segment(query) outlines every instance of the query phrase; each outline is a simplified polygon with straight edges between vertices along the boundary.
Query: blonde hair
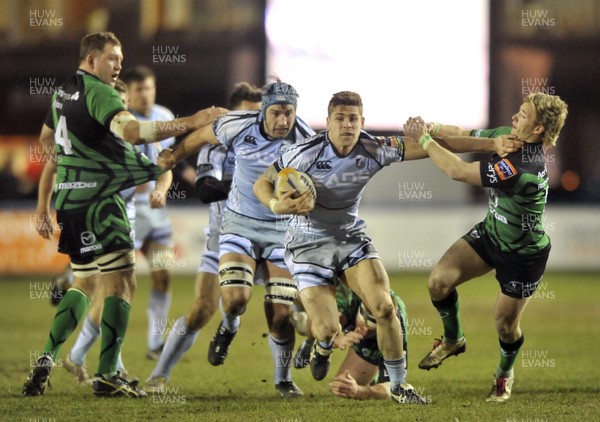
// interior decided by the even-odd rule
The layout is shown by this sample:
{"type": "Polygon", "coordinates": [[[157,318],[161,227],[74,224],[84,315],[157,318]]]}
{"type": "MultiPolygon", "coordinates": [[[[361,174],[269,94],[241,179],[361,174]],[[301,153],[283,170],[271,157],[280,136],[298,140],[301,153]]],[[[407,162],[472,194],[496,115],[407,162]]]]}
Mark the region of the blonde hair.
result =
{"type": "Polygon", "coordinates": [[[558,96],[541,93],[533,93],[524,98],[523,102],[531,103],[534,107],[536,112],[536,119],[537,123],[543,125],[545,129],[541,136],[541,138],[545,146],[555,146],[561,130],[565,122],[568,112],[568,105],[558,96]]]}

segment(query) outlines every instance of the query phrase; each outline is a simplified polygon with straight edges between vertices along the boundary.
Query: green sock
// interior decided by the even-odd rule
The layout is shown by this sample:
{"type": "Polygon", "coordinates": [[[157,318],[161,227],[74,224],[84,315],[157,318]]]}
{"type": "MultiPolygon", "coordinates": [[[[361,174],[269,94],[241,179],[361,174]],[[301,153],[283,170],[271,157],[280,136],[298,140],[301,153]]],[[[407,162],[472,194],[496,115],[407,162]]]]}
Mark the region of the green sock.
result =
{"type": "Polygon", "coordinates": [[[124,339],[128,324],[130,312],[130,304],[120,297],[111,296],[105,298],[101,322],[101,330],[102,336],[100,358],[99,362],[98,373],[106,377],[116,374],[117,370],[117,363],[122,343],[124,339]]]}
{"type": "Polygon", "coordinates": [[[50,330],[49,337],[44,348],[44,354],[49,354],[55,359],[64,343],[75,329],[85,313],[89,305],[89,299],[82,291],[75,289],[69,289],[58,305],[57,311],[50,330]]]}
{"type": "Polygon", "coordinates": [[[512,343],[505,343],[499,339],[500,347],[500,362],[496,370],[496,377],[504,376],[506,377],[512,375],[512,369],[516,360],[518,353],[524,342],[524,336],[522,335],[516,342],[512,343]]]}
{"type": "Polygon", "coordinates": [[[463,338],[464,336],[461,325],[459,311],[458,293],[454,290],[445,298],[438,301],[431,301],[442,319],[444,330],[444,341],[453,342],[463,338]]]}

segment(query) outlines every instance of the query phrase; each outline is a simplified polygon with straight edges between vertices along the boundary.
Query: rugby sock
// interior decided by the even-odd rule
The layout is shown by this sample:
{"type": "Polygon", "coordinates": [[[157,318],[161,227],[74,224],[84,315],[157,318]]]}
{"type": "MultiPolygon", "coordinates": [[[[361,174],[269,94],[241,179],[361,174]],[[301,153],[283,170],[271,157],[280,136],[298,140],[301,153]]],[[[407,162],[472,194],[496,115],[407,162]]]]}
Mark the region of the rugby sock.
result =
{"type": "Polygon", "coordinates": [[[285,339],[276,339],[269,333],[269,345],[275,365],[274,378],[274,383],[278,384],[283,381],[292,381],[291,370],[291,365],[293,358],[294,350],[295,336],[285,339]]]}
{"type": "Polygon", "coordinates": [[[100,335],[100,327],[94,323],[89,314],[88,314],[84,321],[81,332],[80,332],[75,344],[70,351],[70,357],[73,362],[81,366],[85,361],[86,355],[93,344],[100,335]]]}
{"type": "Polygon", "coordinates": [[[438,301],[431,301],[441,317],[444,329],[444,341],[446,342],[453,343],[463,338],[464,334],[462,330],[459,312],[459,305],[458,294],[456,290],[453,290],[447,297],[438,301]]]}
{"type": "Polygon", "coordinates": [[[110,377],[116,374],[116,367],[118,358],[128,325],[130,310],[130,304],[120,297],[113,296],[105,297],[101,323],[101,330],[102,336],[100,357],[98,373],[106,377],[110,377]]]}
{"type": "Polygon", "coordinates": [[[391,389],[398,385],[405,383],[406,372],[405,365],[405,361],[404,357],[398,359],[392,360],[388,360],[384,359],[384,364],[388,373],[390,379],[391,389]]]}
{"type": "Polygon", "coordinates": [[[159,349],[164,343],[163,336],[166,330],[167,320],[171,299],[171,293],[164,293],[153,289],[151,292],[147,310],[148,318],[148,349],[153,351],[159,349]]]}
{"type": "Polygon", "coordinates": [[[186,327],[185,320],[185,316],[181,316],[171,328],[164,347],[163,351],[155,368],[151,373],[151,377],[156,376],[163,376],[168,380],[173,367],[181,358],[186,351],[190,349],[195,342],[200,331],[194,331],[186,327]]]}
{"type": "Polygon", "coordinates": [[[512,343],[505,343],[499,339],[500,349],[500,362],[496,370],[496,377],[509,377],[512,373],[512,369],[516,360],[518,353],[524,342],[524,335],[522,335],[516,342],[512,343]]]}
{"type": "Polygon", "coordinates": [[[239,328],[240,324],[240,319],[239,315],[232,315],[228,313],[223,309],[222,302],[222,297],[219,302],[219,307],[223,319],[222,323],[224,328],[225,328],[230,332],[237,332],[239,328]]]}
{"type": "Polygon", "coordinates": [[[319,341],[318,340],[318,345],[323,349],[328,350],[332,350],[333,346],[333,340],[332,338],[329,342],[319,341]]]}
{"type": "Polygon", "coordinates": [[[62,346],[75,329],[85,313],[89,305],[89,298],[82,291],[71,288],[64,296],[58,305],[57,311],[50,330],[49,337],[44,347],[44,354],[49,354],[55,360],[62,346]]]}

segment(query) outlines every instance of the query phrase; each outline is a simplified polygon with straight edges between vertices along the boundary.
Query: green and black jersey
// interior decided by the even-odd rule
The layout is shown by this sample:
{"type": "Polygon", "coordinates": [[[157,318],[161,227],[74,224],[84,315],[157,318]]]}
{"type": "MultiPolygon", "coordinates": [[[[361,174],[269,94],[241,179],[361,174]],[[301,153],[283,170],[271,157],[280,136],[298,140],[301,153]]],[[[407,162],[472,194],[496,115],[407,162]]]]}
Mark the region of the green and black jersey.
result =
{"type": "MultiPolygon", "coordinates": [[[[550,240],[545,231],[542,220],[548,193],[548,177],[542,141],[534,144],[526,143],[521,150],[502,157],[495,154],[480,162],[480,173],[483,186],[490,188],[488,212],[484,221],[484,229],[491,242],[503,252],[525,255],[535,254],[549,246],[550,240]]],[[[511,127],[506,126],[493,129],[471,131],[471,136],[494,138],[511,133],[511,127]]]]}
{"type": "Polygon", "coordinates": [[[56,210],[68,210],[88,206],[92,203],[118,193],[124,189],[155,179],[164,172],[134,146],[115,136],[110,130],[110,123],[115,114],[127,110],[117,92],[110,86],[89,73],[80,69],[61,86],[52,97],[51,112],[45,124],[55,131],[56,150],[57,154],[56,203],[56,210]]]}
{"type": "MultiPolygon", "coordinates": [[[[340,321],[344,331],[352,331],[356,326],[356,317],[361,304],[361,299],[350,289],[340,282],[336,289],[336,299],[338,310],[341,315],[340,321]]],[[[376,335],[365,338],[358,343],[352,346],[357,355],[366,361],[379,367],[379,373],[375,382],[378,383],[390,381],[383,360],[383,356],[378,347],[376,335]]],[[[407,316],[405,304],[399,296],[392,290],[389,290],[396,309],[396,312],[401,324],[402,332],[407,334],[407,316]]],[[[407,357],[407,336],[403,335],[403,345],[407,357]]]]}

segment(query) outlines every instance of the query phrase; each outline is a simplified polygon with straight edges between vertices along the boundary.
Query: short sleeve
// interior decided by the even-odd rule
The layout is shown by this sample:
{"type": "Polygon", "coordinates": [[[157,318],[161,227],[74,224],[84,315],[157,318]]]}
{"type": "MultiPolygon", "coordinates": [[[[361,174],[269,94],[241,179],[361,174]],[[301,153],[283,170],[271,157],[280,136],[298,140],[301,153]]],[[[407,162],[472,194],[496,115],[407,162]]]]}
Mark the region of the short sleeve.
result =
{"type": "Polygon", "coordinates": [[[86,95],[86,100],[88,111],[91,117],[107,128],[109,128],[111,119],[119,112],[127,110],[116,90],[110,86],[100,82],[91,83],[86,95]]]}

